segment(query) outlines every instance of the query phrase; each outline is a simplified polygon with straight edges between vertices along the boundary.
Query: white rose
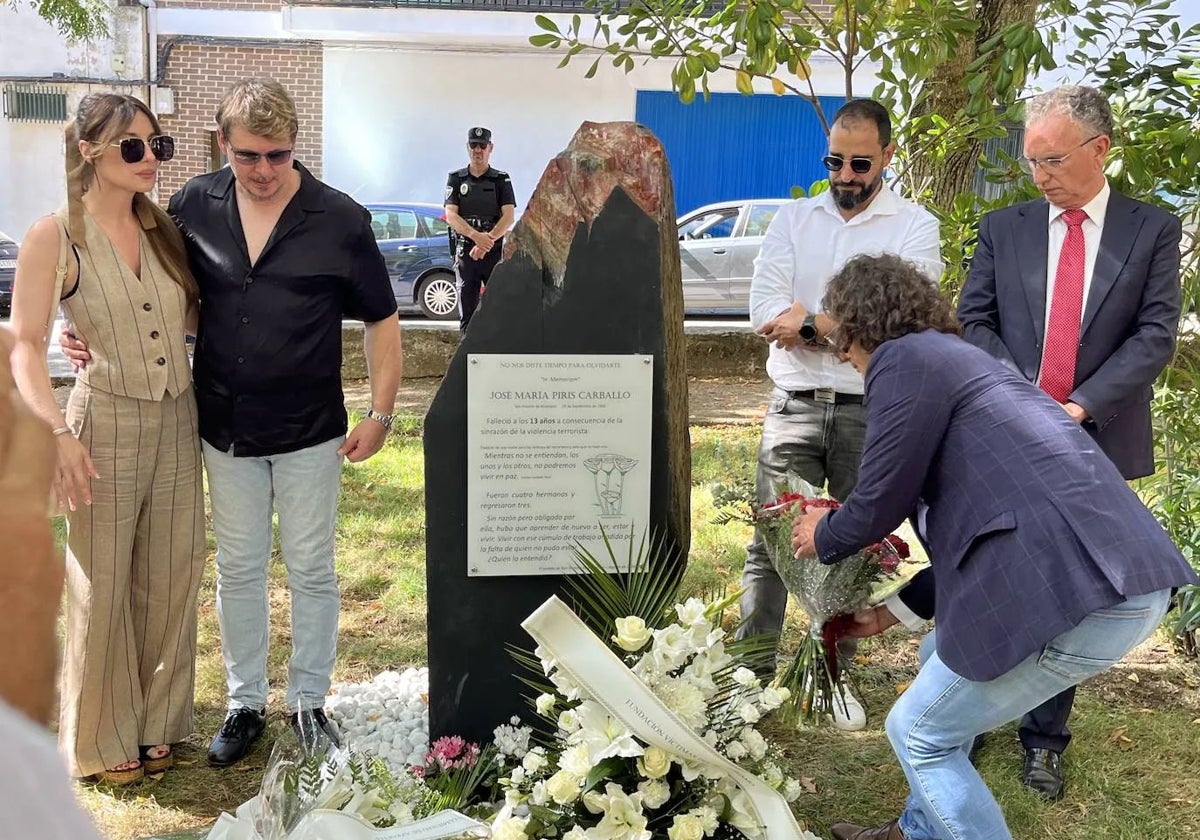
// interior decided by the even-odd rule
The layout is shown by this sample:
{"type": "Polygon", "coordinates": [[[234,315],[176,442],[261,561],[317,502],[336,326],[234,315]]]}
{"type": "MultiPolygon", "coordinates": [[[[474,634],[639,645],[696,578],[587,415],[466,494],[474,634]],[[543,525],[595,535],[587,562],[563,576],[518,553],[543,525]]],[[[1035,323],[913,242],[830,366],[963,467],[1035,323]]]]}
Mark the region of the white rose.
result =
{"type": "Polygon", "coordinates": [[[643,776],[652,779],[660,779],[669,772],[671,765],[671,755],[659,747],[651,746],[646,748],[644,755],[638,760],[638,767],[643,776]]]}
{"type": "Polygon", "coordinates": [[[631,652],[635,652],[641,649],[650,639],[652,635],[644,620],[635,616],[615,619],[617,635],[610,637],[622,649],[631,652]]]}
{"type": "Polygon", "coordinates": [[[785,783],[783,787],[782,794],[789,803],[795,801],[800,795],[802,788],[799,782],[795,779],[789,778],[785,783]]]}
{"type": "Polygon", "coordinates": [[[742,736],[742,741],[749,751],[752,758],[756,760],[760,760],[766,755],[767,749],[767,744],[765,739],[760,733],[753,729],[747,729],[742,736]]]}
{"type": "Polygon", "coordinates": [[[565,770],[560,770],[548,779],[546,783],[546,791],[552,800],[559,805],[566,805],[578,798],[580,791],[580,778],[565,770]]]}
{"type": "Polygon", "coordinates": [[[651,779],[640,782],[637,790],[643,794],[642,802],[648,809],[656,809],[667,803],[670,797],[670,786],[665,782],[659,779],[651,779]]]}
{"type": "Polygon", "coordinates": [[[528,822],[528,818],[509,817],[500,820],[492,825],[491,840],[528,840],[528,836],[525,832],[525,828],[528,822]]]}
{"type": "MultiPolygon", "coordinates": [[[[778,689],[771,687],[766,687],[761,694],[759,700],[761,708],[765,712],[771,711],[780,707],[787,698],[778,689]]],[[[783,691],[788,691],[784,688],[783,691]]]]}
{"type": "Polygon", "coordinates": [[[761,715],[757,708],[752,703],[744,702],[738,706],[738,714],[746,723],[752,725],[760,720],[761,715]]]}
{"type": "Polygon", "coordinates": [[[542,748],[534,748],[523,758],[522,765],[527,772],[532,773],[536,773],[548,764],[545,752],[542,748]]]}
{"type": "Polygon", "coordinates": [[[700,819],[692,814],[683,814],[675,817],[667,832],[669,840],[703,840],[704,834],[704,829],[700,819]]]}
{"type": "Polygon", "coordinates": [[[558,718],[558,725],[561,730],[568,734],[575,732],[580,728],[580,724],[578,716],[574,709],[567,709],[560,714],[558,718]]]}
{"type": "Polygon", "coordinates": [[[540,694],[536,700],[536,708],[539,715],[547,716],[552,712],[557,701],[556,695],[551,694],[540,694]]]}
{"type": "Polygon", "coordinates": [[[544,806],[548,803],[549,799],[546,789],[545,781],[539,780],[533,784],[530,793],[530,801],[533,805],[544,806]]]}
{"type": "Polygon", "coordinates": [[[737,684],[743,687],[748,688],[752,687],[757,684],[758,679],[752,670],[745,667],[739,667],[733,672],[732,677],[737,684]]]}
{"type": "Polygon", "coordinates": [[[738,741],[732,741],[725,747],[724,751],[727,757],[734,761],[740,760],[748,754],[748,750],[745,745],[738,741]]]}

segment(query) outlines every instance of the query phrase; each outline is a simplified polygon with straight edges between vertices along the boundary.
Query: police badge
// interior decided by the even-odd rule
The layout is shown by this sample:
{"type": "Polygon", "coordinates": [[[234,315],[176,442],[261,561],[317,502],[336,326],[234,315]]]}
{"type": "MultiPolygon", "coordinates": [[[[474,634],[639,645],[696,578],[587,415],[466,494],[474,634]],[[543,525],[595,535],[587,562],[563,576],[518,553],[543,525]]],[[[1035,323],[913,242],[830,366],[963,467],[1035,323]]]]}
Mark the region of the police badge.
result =
{"type": "Polygon", "coordinates": [[[468,191],[468,184],[464,182],[460,186],[459,190],[460,194],[465,196],[468,191]]]}

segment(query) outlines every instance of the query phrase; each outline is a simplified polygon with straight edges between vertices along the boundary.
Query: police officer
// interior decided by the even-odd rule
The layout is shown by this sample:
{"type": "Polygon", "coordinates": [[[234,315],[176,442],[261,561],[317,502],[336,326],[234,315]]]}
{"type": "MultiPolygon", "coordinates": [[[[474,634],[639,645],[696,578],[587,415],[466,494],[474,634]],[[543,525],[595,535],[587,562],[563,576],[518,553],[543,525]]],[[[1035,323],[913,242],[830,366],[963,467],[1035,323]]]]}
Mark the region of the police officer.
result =
{"type": "Polygon", "coordinates": [[[502,237],[513,227],[515,214],[515,198],[509,175],[505,172],[492,168],[489,163],[493,147],[490,129],[474,126],[468,133],[469,166],[448,173],[445,198],[445,217],[451,229],[450,244],[456,267],[460,315],[460,328],[465,331],[479,301],[481,290],[502,254],[502,237]]]}

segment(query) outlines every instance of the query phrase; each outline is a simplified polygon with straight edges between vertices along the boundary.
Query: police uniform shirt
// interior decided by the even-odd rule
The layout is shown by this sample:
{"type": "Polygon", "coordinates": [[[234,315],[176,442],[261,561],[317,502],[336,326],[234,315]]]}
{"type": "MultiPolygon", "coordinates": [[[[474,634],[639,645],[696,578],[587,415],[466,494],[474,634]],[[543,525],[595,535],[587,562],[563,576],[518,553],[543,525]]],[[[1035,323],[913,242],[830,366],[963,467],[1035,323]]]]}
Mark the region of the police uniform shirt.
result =
{"type": "Polygon", "coordinates": [[[509,174],[489,166],[486,172],[476,178],[467,167],[450,172],[447,180],[445,204],[457,206],[460,217],[467,219],[481,219],[494,224],[499,220],[504,206],[515,205],[515,198],[509,174]]]}

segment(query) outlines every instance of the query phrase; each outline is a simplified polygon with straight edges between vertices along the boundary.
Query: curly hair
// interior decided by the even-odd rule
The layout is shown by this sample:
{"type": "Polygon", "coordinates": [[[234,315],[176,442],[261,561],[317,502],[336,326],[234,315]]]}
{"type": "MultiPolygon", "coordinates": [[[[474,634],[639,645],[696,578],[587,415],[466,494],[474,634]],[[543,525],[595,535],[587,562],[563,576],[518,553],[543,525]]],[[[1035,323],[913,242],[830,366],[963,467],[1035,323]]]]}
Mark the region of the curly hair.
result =
{"type": "Polygon", "coordinates": [[[839,324],[830,340],[840,352],[845,352],[856,339],[864,350],[871,352],[886,341],[930,329],[957,335],[960,330],[954,311],[940,293],[938,286],[914,264],[895,255],[884,254],[876,256],[862,255],[853,258],[829,281],[823,300],[824,313],[839,324]]]}

